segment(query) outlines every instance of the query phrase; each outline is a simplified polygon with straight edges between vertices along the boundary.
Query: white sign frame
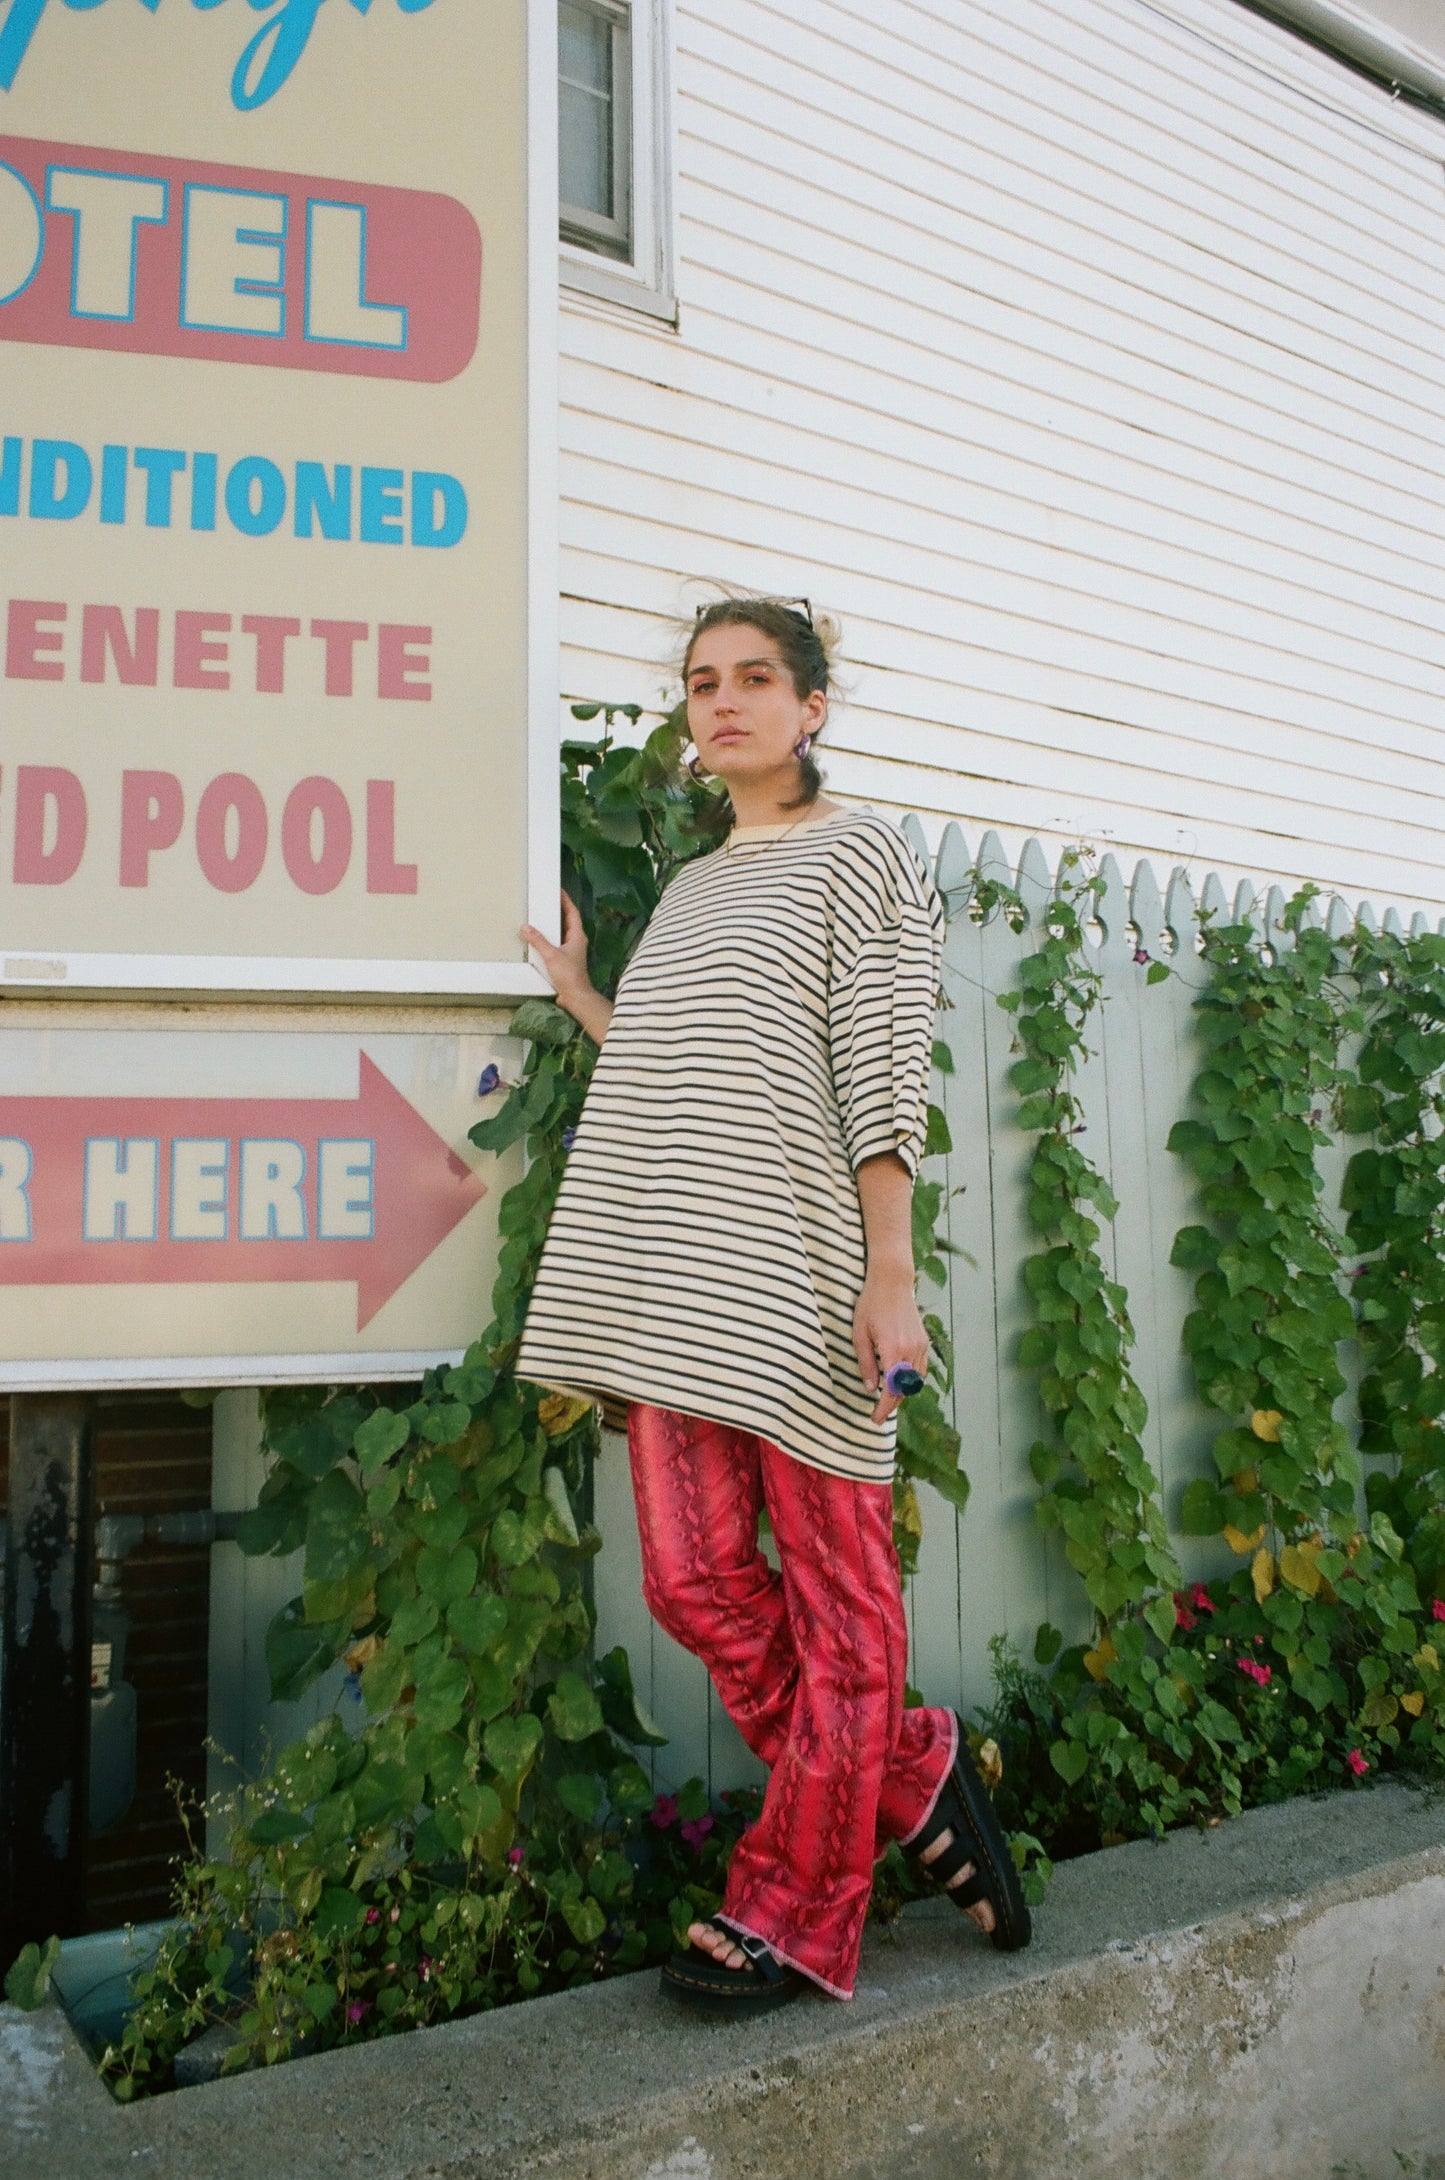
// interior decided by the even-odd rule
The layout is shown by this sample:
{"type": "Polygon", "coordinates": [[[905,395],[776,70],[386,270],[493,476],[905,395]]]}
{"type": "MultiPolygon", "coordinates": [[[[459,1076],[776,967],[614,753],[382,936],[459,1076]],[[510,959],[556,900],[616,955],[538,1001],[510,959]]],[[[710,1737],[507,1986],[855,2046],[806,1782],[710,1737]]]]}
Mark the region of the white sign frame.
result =
{"type": "MultiPolygon", "coordinates": [[[[527,383],[526,614],[527,620],[526,919],[553,937],[559,935],[560,807],[557,780],[559,728],[558,287],[557,15],[555,5],[527,0],[527,215],[526,319],[527,383]]],[[[194,955],[21,950],[0,953],[0,996],[94,998],[115,994],[261,999],[278,994],[323,998],[504,999],[550,993],[550,982],[524,958],[496,961],[194,955]]]]}

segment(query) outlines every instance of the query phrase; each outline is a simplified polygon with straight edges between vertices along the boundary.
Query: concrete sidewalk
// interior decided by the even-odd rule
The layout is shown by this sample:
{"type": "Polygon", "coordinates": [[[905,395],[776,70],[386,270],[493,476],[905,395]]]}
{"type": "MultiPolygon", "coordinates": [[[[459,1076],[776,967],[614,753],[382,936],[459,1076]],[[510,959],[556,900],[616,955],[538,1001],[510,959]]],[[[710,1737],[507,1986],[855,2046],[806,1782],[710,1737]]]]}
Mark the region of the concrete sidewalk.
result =
{"type": "Polygon", "coordinates": [[[1429,2180],[1445,2180],[1445,1798],[1390,1785],[1252,1812],[1215,1830],[1122,1847],[1061,1866],[1026,1954],[998,1956],[943,1902],[910,1909],[897,1935],[871,1934],[854,2004],[808,1998],[746,2029],[696,2021],[660,1999],[654,1972],[124,2108],[109,2101],[58,2013],[0,2010],[0,2173],[15,2180],[473,2180],[950,2180],[974,2174],[1029,2180],[1329,2180],[1333,2170],[1399,2180],[1398,2150],[1429,2180]]]}

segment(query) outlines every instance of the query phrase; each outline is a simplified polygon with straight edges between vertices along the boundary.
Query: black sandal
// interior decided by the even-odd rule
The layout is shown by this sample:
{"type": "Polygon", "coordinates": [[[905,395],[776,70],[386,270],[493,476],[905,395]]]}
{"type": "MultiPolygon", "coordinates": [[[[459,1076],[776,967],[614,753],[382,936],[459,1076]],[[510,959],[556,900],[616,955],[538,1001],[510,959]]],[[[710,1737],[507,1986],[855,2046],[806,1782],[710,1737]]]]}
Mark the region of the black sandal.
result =
{"type": "Polygon", "coordinates": [[[801,1994],[807,1980],[797,1971],[782,1963],[762,1940],[735,1932],[713,1918],[703,1919],[705,1927],[719,1932],[747,1956],[744,1967],[731,1968],[694,1944],[674,1954],[661,1969],[661,1986],[682,2002],[714,2013],[743,2017],[767,2011],[801,1994]]]}
{"type": "Polygon", "coordinates": [[[962,1721],[958,1720],[958,1753],[922,1832],[909,1841],[904,1851],[916,1872],[944,1892],[962,1911],[985,1899],[994,1911],[994,1929],[989,1935],[996,1950],[1018,1950],[1030,1944],[1031,1920],[1005,1834],[971,1755],[962,1721]],[[953,1835],[952,1843],[926,1864],[923,1853],[949,1830],[953,1835]],[[964,1883],[949,1890],[949,1881],[972,1861],[976,1873],[964,1883]]]}

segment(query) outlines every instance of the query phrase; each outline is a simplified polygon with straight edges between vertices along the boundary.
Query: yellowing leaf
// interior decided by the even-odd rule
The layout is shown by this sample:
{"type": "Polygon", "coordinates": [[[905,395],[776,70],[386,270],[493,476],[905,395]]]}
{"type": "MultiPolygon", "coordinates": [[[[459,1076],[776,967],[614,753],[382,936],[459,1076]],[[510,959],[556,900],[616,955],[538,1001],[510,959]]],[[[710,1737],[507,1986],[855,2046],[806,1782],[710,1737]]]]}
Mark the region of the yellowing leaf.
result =
{"type": "Polygon", "coordinates": [[[1282,1579],[1291,1587],[1307,1596],[1316,1596],[1320,1590],[1322,1577],[1314,1561],[1314,1554],[1320,1547],[1316,1546],[1287,1544],[1280,1555],[1279,1572],[1282,1579]]]}
{"type": "Polygon", "coordinates": [[[1257,1468],[1250,1467],[1235,1473],[1231,1480],[1234,1489],[1242,1496],[1253,1494],[1257,1489],[1259,1480],[1257,1468]]]}
{"type": "Polygon", "coordinates": [[[894,1517],[895,1524],[907,1535],[920,1540],[923,1535],[923,1524],[920,1506],[911,1479],[905,1479],[899,1489],[895,1492],[894,1517]]]}
{"type": "Polygon", "coordinates": [[[1438,1671],[1440,1667],[1439,1655],[1433,1643],[1425,1643],[1415,1654],[1412,1662],[1418,1665],[1425,1666],[1434,1671],[1438,1671]]]}
{"type": "Polygon", "coordinates": [[[372,1634],[352,1645],[345,1654],[345,1661],[349,1669],[354,1672],[359,1672],[374,1658],[380,1654],[382,1647],[381,1639],[377,1635],[372,1634]]]}
{"type": "Polygon", "coordinates": [[[1084,1654],[1083,1661],[1086,1670],[1094,1680],[1101,1682],[1107,1677],[1107,1665],[1117,1657],[1117,1652],[1110,1636],[1105,1634],[1098,1646],[1084,1654]]]}
{"type": "Polygon", "coordinates": [[[544,1396],[538,1405],[538,1420],[548,1438],[560,1437],[573,1427],[593,1405],[589,1399],[557,1392],[544,1396]]]}
{"type": "Polygon", "coordinates": [[[1265,1533],[1265,1526],[1261,1523],[1251,1534],[1246,1534],[1231,1524],[1226,1524],[1221,1533],[1225,1541],[1236,1554],[1243,1556],[1255,1550],[1262,1540],[1265,1533]]]}
{"type": "Polygon", "coordinates": [[[983,1741],[974,1752],[980,1773],[991,1792],[996,1790],[1003,1777],[1003,1766],[1002,1753],[996,1740],[990,1738],[983,1741]]]}
{"type": "Polygon", "coordinates": [[[1426,1698],[1421,1691],[1412,1691],[1401,1696],[1399,1700],[1401,1708],[1417,1719],[1423,1713],[1426,1698]]]}
{"type": "Polygon", "coordinates": [[[1369,1692],[1361,1711],[1361,1722],[1373,1732],[1392,1723],[1400,1708],[1398,1700],[1386,1688],[1374,1688],[1369,1692]]]}
{"type": "Polygon", "coordinates": [[[1262,1548],[1255,1552],[1251,1565],[1251,1577],[1256,1601],[1260,1603],[1273,1591],[1275,1585],[1276,1567],[1274,1556],[1268,1549],[1262,1548]]]}
{"type": "Polygon", "coordinates": [[[1353,1560],[1365,1543],[1365,1537],[1363,1532],[1357,1530],[1351,1535],[1345,1548],[1347,1558],[1353,1560]]]}
{"type": "Polygon", "coordinates": [[[1256,1437],[1265,1443],[1278,1443],[1284,1416],[1280,1410],[1253,1410],[1250,1420],[1250,1428],[1256,1437]]]}

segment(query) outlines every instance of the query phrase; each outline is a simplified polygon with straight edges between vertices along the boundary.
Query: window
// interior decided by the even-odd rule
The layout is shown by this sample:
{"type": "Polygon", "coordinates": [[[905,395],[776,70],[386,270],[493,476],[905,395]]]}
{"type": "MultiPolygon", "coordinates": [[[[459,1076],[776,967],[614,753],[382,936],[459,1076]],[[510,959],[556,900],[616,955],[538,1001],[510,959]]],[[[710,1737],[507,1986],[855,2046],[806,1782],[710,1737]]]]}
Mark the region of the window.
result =
{"type": "Polygon", "coordinates": [[[560,270],[564,285],[676,322],[671,254],[671,177],[666,126],[669,0],[558,0],[560,270]]]}

